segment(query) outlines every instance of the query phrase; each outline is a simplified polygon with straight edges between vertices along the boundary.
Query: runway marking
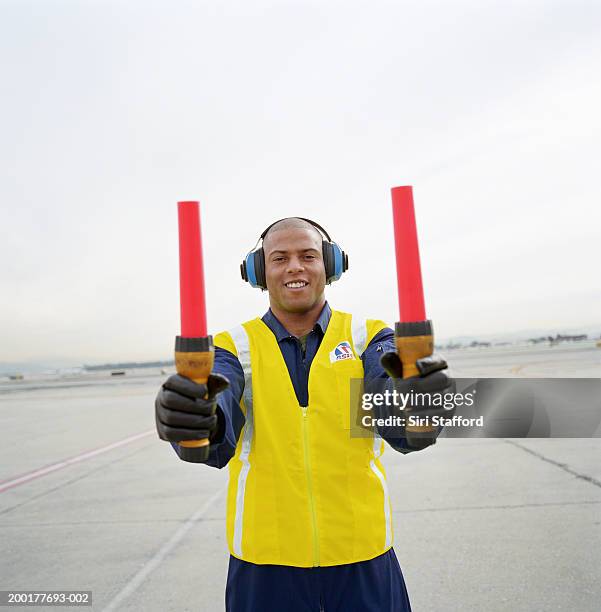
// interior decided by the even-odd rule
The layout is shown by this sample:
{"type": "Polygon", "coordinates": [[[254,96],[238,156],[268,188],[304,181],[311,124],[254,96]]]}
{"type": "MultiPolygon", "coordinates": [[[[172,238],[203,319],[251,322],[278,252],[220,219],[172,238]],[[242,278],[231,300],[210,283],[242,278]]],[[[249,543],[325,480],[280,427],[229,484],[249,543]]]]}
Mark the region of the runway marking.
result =
{"type": "Polygon", "coordinates": [[[14,487],[19,486],[33,480],[69,466],[97,456],[155,433],[155,428],[126,438],[99,448],[79,454],[75,456],[59,462],[51,464],[6,481],[0,482],[0,493],[14,487]]]}
{"type": "Polygon", "coordinates": [[[134,593],[135,593],[144,581],[163,561],[167,556],[181,541],[188,532],[193,527],[201,520],[203,516],[224,492],[226,488],[222,488],[206,501],[204,505],[191,516],[171,537],[139,571],[131,578],[123,588],[107,605],[102,612],[112,612],[118,609],[118,606],[134,593]]]}
{"type": "MultiPolygon", "coordinates": [[[[33,495],[11,506],[0,509],[0,518],[7,514],[26,505],[37,501],[82,480],[87,478],[101,470],[105,470],[114,464],[128,459],[149,448],[152,444],[146,444],[128,453],[119,456],[107,462],[104,462],[70,479],[61,482],[56,486],[50,488],[46,488],[41,492],[33,495]]],[[[0,523],[0,528],[7,524],[5,523],[0,523]]],[[[52,525],[50,522],[48,525],[52,525]]]]}

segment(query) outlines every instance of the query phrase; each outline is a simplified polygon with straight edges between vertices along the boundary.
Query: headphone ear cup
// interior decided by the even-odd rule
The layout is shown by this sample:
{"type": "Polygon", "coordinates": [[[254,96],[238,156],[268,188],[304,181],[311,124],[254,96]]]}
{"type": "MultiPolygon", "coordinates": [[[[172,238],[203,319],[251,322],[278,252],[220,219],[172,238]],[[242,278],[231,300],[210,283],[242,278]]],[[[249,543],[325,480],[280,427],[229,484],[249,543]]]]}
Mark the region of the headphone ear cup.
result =
{"type": "Polygon", "coordinates": [[[333,282],[340,279],[342,275],[348,268],[348,257],[340,248],[338,244],[334,242],[330,242],[332,267],[331,277],[329,282],[333,282]]]}
{"type": "Polygon", "coordinates": [[[324,263],[326,274],[326,283],[330,284],[335,281],[339,280],[342,275],[348,268],[348,256],[340,248],[337,243],[324,240],[322,243],[322,250],[324,263]]]}
{"type": "Polygon", "coordinates": [[[249,253],[241,265],[241,273],[242,279],[246,281],[254,288],[266,289],[265,272],[263,249],[261,248],[249,253]]]}
{"type": "Polygon", "coordinates": [[[326,279],[326,284],[330,284],[333,280],[334,272],[334,256],[332,247],[332,243],[326,240],[322,240],[322,255],[324,263],[326,279]]]}
{"type": "Polygon", "coordinates": [[[265,266],[264,251],[262,247],[253,252],[254,258],[254,267],[256,279],[256,283],[255,287],[260,288],[265,291],[267,288],[265,273],[265,266]]]}

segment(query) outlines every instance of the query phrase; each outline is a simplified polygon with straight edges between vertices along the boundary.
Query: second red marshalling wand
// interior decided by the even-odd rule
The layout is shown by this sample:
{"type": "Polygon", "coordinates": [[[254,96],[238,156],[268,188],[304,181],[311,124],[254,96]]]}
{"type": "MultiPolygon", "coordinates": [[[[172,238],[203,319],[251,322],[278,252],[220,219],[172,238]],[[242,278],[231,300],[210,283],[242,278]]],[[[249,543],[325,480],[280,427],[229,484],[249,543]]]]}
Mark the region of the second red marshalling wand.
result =
{"type": "MultiPolygon", "coordinates": [[[[392,200],[399,307],[399,320],[395,325],[395,344],[403,366],[403,378],[420,375],[415,362],[419,359],[431,355],[434,347],[432,322],[426,318],[416,223],[415,219],[413,195],[411,186],[392,187],[392,200]]],[[[433,432],[435,428],[431,426],[421,426],[407,425],[405,429],[407,435],[433,432]]]]}

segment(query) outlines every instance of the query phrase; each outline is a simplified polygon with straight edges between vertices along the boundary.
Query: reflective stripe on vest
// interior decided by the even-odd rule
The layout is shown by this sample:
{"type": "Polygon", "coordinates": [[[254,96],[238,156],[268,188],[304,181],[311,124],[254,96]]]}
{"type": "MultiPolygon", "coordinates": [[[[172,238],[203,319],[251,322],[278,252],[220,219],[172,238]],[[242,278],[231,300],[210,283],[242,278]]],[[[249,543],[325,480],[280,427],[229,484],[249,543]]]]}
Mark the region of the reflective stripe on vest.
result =
{"type": "MultiPolygon", "coordinates": [[[[387,483],[385,477],[375,464],[375,460],[381,456],[383,440],[379,435],[375,435],[373,448],[374,458],[370,462],[370,468],[376,475],[381,482],[384,493],[384,511],[386,523],[386,534],[385,545],[387,548],[392,545],[392,537],[391,508],[387,483]]],[[[368,330],[367,319],[358,319],[356,323],[353,320],[352,331],[353,343],[355,351],[358,357],[361,357],[367,346],[368,330]]]]}
{"type": "Polygon", "coordinates": [[[250,466],[249,458],[253,433],[252,379],[250,360],[249,338],[243,326],[239,326],[229,331],[237,351],[239,361],[243,370],[245,381],[243,395],[243,399],[246,410],[244,431],[242,433],[242,447],[239,459],[243,465],[239,475],[236,499],[236,512],[234,524],[234,530],[233,547],[236,555],[242,557],[242,530],[246,484],[250,466]]]}
{"type": "Polygon", "coordinates": [[[360,358],[366,348],[368,331],[367,326],[367,319],[359,319],[357,323],[353,322],[352,329],[352,338],[355,352],[359,358],[360,358]]]}
{"type": "Polygon", "coordinates": [[[370,468],[376,475],[380,481],[384,492],[384,512],[386,523],[386,536],[385,543],[386,549],[392,545],[392,528],[391,507],[388,488],[386,479],[375,463],[382,453],[382,447],[383,443],[382,439],[379,435],[375,435],[373,448],[374,458],[370,462],[370,468]]]}

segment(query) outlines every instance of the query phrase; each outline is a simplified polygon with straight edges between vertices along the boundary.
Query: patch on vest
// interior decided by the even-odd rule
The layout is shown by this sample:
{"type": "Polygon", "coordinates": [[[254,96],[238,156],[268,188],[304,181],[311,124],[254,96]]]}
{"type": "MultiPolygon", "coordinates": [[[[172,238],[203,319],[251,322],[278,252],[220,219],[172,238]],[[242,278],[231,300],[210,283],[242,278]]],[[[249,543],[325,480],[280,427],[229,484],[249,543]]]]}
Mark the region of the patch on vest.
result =
{"type": "Polygon", "coordinates": [[[350,359],[354,359],[355,357],[349,342],[344,340],[343,342],[339,343],[331,353],[330,351],[330,360],[332,363],[338,361],[350,359]]]}

